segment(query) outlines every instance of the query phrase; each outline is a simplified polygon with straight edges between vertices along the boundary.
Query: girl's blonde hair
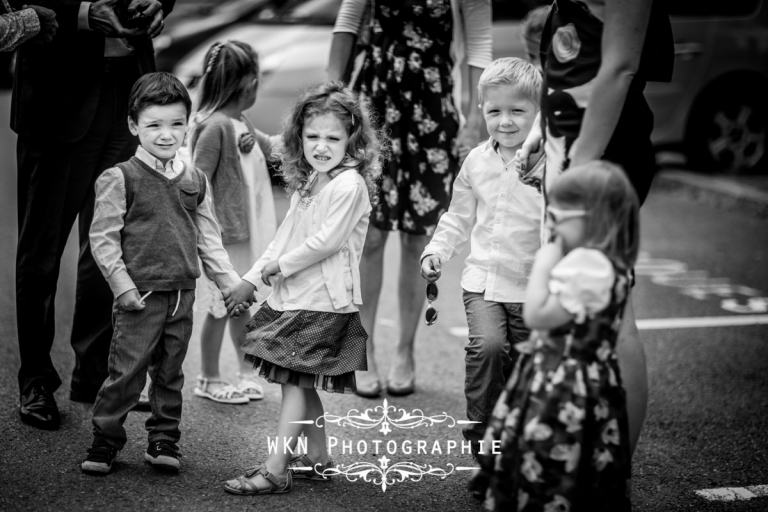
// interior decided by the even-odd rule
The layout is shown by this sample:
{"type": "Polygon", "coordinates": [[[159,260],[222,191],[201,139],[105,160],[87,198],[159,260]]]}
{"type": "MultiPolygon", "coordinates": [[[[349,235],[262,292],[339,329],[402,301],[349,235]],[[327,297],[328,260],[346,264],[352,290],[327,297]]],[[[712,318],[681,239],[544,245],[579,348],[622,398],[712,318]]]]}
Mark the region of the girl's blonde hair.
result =
{"type": "Polygon", "coordinates": [[[304,156],[302,137],[304,124],[314,117],[328,114],[332,115],[342,123],[349,137],[345,156],[338,168],[330,173],[333,179],[342,169],[356,168],[366,181],[370,199],[373,205],[377,202],[377,182],[381,174],[385,150],[382,142],[383,138],[375,125],[372,112],[368,102],[349,89],[340,81],[318,83],[305,91],[295,105],[286,120],[283,133],[283,146],[273,155],[281,160],[281,173],[286,184],[286,190],[291,193],[305,188],[313,169],[304,156]]]}
{"type": "Polygon", "coordinates": [[[241,94],[244,88],[248,87],[253,79],[258,78],[259,72],[258,55],[250,45],[239,41],[215,42],[206,53],[204,61],[204,71],[199,88],[197,114],[196,121],[200,122],[235,99],[241,94]]]}
{"type": "Polygon", "coordinates": [[[601,160],[587,163],[567,170],[554,181],[547,191],[547,200],[560,206],[585,209],[589,212],[585,219],[585,237],[584,246],[600,250],[617,265],[626,269],[633,267],[637,259],[639,244],[639,201],[633,186],[620,166],[601,160]]]}

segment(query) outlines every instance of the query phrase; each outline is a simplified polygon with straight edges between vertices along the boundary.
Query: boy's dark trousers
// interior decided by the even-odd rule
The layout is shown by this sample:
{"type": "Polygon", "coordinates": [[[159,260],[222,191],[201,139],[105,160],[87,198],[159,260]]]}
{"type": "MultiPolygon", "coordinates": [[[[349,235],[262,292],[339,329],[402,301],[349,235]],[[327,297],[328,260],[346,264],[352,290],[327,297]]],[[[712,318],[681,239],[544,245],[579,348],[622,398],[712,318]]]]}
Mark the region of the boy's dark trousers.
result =
{"type": "MultiPolygon", "coordinates": [[[[529,340],[530,331],[525,325],[522,317],[523,303],[504,303],[484,300],[484,293],[477,293],[464,290],[463,297],[469,330],[469,341],[465,349],[466,374],[465,383],[465,395],[467,403],[467,416],[469,420],[479,422],[466,426],[462,432],[463,436],[472,443],[472,449],[475,453],[479,447],[478,442],[483,439],[489,418],[504,387],[518,355],[513,345],[529,340]]],[[[485,447],[486,453],[491,447],[485,447]]]]}
{"type": "MultiPolygon", "coordinates": [[[[137,311],[127,311],[119,307],[116,300],[113,306],[113,323],[114,331],[109,356],[109,376],[99,391],[93,408],[94,446],[107,445],[121,450],[127,440],[123,424],[128,413],[138,401],[145,383],[148,369],[151,380],[149,397],[152,413],[146,423],[150,443],[166,440],[176,443],[180,437],[179,425],[182,411],[182,389],[184,381],[182,367],[192,331],[195,290],[154,292],[144,299],[145,308],[137,311]]],[[[139,292],[142,296],[147,292],[139,292]]]]}

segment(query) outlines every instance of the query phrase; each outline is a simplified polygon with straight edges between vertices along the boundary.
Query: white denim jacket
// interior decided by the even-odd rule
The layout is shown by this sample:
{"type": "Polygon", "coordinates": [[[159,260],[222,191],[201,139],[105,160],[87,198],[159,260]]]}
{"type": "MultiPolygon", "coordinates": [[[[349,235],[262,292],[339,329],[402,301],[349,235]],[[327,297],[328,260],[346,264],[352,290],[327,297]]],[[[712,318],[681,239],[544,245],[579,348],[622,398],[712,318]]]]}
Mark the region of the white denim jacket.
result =
{"type": "Polygon", "coordinates": [[[284,252],[293,230],[297,209],[301,198],[298,192],[293,194],[289,210],[274,239],[265,252],[242,278],[258,288],[264,286],[261,280],[261,271],[268,262],[278,258],[282,276],[286,278],[320,261],[323,278],[329,293],[330,304],[299,303],[294,305],[299,309],[325,311],[330,305],[335,310],[340,310],[352,304],[362,305],[359,266],[369,222],[369,216],[372,209],[365,179],[353,168],[340,174],[321,190],[316,199],[317,205],[312,220],[310,237],[300,246],[288,252],[284,252]],[[352,293],[350,297],[344,280],[345,256],[341,251],[347,249],[352,279],[352,293]]]}

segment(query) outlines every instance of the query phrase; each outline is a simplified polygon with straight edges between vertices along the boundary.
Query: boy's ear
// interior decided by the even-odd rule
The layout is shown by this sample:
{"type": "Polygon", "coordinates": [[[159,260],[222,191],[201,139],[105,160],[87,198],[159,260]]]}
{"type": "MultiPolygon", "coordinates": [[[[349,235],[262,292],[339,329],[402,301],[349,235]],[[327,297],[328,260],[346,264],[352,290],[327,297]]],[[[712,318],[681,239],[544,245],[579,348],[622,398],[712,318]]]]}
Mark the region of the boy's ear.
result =
{"type": "Polygon", "coordinates": [[[128,125],[130,133],[134,136],[138,136],[138,129],[135,122],[134,121],[131,116],[128,116],[128,125]]]}

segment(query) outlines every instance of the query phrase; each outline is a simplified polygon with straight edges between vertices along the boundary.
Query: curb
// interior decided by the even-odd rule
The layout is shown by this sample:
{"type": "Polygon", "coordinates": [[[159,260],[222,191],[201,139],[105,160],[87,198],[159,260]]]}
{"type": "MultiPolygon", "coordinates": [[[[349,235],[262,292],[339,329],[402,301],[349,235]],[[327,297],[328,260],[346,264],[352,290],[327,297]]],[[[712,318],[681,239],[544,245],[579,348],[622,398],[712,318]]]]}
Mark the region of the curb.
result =
{"type": "Polygon", "coordinates": [[[723,177],[708,176],[680,170],[662,169],[657,173],[652,186],[652,190],[674,193],[719,209],[741,213],[760,218],[768,218],[768,193],[762,192],[723,177]]]}

